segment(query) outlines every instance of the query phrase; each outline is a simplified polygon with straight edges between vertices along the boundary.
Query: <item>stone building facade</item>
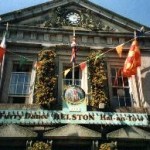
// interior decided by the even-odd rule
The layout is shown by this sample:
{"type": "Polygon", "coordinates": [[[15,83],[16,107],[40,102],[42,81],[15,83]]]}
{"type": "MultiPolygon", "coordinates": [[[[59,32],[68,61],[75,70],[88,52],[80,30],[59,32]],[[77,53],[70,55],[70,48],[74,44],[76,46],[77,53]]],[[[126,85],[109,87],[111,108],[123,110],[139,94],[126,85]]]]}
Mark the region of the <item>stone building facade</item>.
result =
{"type": "Polygon", "coordinates": [[[150,147],[148,144],[150,139],[149,126],[150,95],[149,88],[150,76],[149,75],[150,35],[148,32],[150,28],[142,25],[106,9],[100,6],[94,4],[86,0],[61,0],[63,1],[55,0],[39,5],[1,15],[0,30],[0,38],[2,39],[6,28],[6,24],[9,23],[6,39],[7,48],[4,61],[1,63],[0,118],[0,149],[10,150],[30,149],[36,141],[42,141],[49,145],[53,150],[62,149],[90,150],[107,149],[106,147],[119,150],[142,149],[148,150],[150,147]],[[36,103],[35,96],[35,84],[37,80],[37,65],[39,61],[38,54],[45,50],[50,50],[56,52],[55,65],[55,70],[56,84],[54,92],[55,97],[55,101],[45,106],[36,103]],[[96,64],[97,59],[102,53],[105,63],[107,82],[106,92],[107,98],[107,103],[101,103],[97,100],[92,98],[92,83],[89,77],[89,67],[84,75],[83,70],[79,67],[82,62],[89,62],[89,58],[92,52],[96,52],[94,59],[96,64]],[[81,86],[85,92],[86,102],[85,106],[87,111],[82,111],[72,104],[71,110],[65,111],[64,108],[62,95],[66,85],[70,85],[72,81],[72,65],[70,61],[71,53],[71,44],[74,34],[76,38],[77,48],[77,54],[75,68],[75,81],[76,85],[81,86]],[[141,27],[144,27],[144,33],[138,37],[139,46],[141,51],[141,65],[140,69],[141,73],[131,77],[130,79],[125,77],[118,73],[123,66],[131,44],[134,39],[134,31],[140,32],[141,27]],[[124,43],[122,57],[119,57],[116,51],[116,47],[124,43]],[[64,73],[69,67],[70,71],[65,77],[64,73]],[[95,115],[101,117],[98,122],[95,115]],[[97,101],[95,105],[91,105],[93,101],[97,101]],[[113,84],[116,78],[118,84],[113,84]],[[128,121],[123,120],[128,117],[128,121]]]}

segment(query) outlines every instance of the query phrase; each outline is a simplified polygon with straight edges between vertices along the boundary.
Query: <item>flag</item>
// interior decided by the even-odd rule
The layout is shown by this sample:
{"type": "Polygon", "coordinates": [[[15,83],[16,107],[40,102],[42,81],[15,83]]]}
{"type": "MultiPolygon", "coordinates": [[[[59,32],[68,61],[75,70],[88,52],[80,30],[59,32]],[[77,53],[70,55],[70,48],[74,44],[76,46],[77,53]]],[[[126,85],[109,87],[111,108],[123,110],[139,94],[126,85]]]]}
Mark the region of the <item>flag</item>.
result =
{"type": "Polygon", "coordinates": [[[87,95],[88,91],[88,66],[87,62],[83,62],[79,65],[82,72],[81,73],[82,77],[81,78],[81,87],[87,95]]]}
{"type": "Polygon", "coordinates": [[[70,71],[72,69],[68,69],[64,71],[64,77],[66,77],[66,76],[70,71]]]}
{"type": "Polygon", "coordinates": [[[3,36],[3,38],[0,45],[0,87],[1,87],[3,75],[3,71],[5,58],[6,46],[6,37],[8,30],[8,24],[7,22],[6,30],[3,36]]]}
{"type": "Polygon", "coordinates": [[[124,44],[120,44],[122,45],[118,45],[116,48],[117,54],[118,52],[119,57],[122,57],[122,53],[123,47],[124,44]]]}
{"type": "Polygon", "coordinates": [[[123,76],[130,77],[132,76],[130,75],[136,75],[137,69],[137,67],[141,66],[141,56],[139,46],[137,40],[134,40],[131,45],[129,51],[128,55],[125,61],[123,69],[123,76]]]}
{"type": "Polygon", "coordinates": [[[36,64],[36,66],[35,66],[38,71],[41,67],[43,62],[41,61],[37,61],[36,64]]]}
{"type": "Polygon", "coordinates": [[[70,62],[73,62],[71,63],[75,62],[76,58],[77,47],[75,39],[75,37],[74,37],[71,44],[72,52],[70,62]]]}
{"type": "Polygon", "coordinates": [[[2,40],[0,46],[0,64],[2,62],[3,58],[4,54],[5,56],[6,48],[6,34],[8,33],[5,32],[2,40]]]}
{"type": "Polygon", "coordinates": [[[83,71],[86,67],[87,66],[86,62],[83,62],[79,64],[81,71],[83,71]]]}

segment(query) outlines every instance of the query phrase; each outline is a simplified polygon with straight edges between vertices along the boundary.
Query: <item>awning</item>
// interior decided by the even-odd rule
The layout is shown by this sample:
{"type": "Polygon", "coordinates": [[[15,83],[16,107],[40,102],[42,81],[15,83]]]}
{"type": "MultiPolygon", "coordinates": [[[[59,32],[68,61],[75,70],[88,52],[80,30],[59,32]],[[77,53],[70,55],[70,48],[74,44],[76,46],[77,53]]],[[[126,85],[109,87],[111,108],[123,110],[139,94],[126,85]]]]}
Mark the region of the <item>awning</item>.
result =
{"type": "Polygon", "coordinates": [[[10,125],[4,125],[0,126],[0,139],[5,138],[33,138],[37,137],[37,133],[30,130],[24,127],[18,125],[12,124],[8,124],[10,125]]]}
{"type": "Polygon", "coordinates": [[[137,139],[141,140],[145,139],[143,140],[150,140],[150,134],[149,132],[144,130],[137,127],[125,127],[120,129],[119,129],[115,131],[108,133],[107,136],[108,139],[124,139],[137,140],[137,139]]]}
{"type": "Polygon", "coordinates": [[[101,138],[101,133],[100,133],[96,131],[94,131],[88,128],[78,125],[69,124],[64,126],[45,132],[43,135],[45,138],[58,138],[56,139],[65,138],[74,138],[78,139],[80,138],[91,139],[95,138],[97,139],[101,138]]]}

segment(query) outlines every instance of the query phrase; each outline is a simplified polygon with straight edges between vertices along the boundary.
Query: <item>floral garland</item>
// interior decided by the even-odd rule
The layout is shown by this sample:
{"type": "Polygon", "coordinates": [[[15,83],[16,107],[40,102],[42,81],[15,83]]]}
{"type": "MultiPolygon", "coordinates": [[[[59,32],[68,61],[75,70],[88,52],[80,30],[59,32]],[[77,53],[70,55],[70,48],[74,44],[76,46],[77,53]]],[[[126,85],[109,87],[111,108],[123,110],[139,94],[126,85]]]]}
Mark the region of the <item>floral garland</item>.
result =
{"type": "Polygon", "coordinates": [[[112,142],[108,143],[102,143],[99,148],[99,150],[117,150],[117,142],[112,142]]]}
{"type": "MultiPolygon", "coordinates": [[[[88,58],[89,62],[89,77],[91,85],[91,91],[92,95],[91,93],[92,98],[89,102],[91,106],[98,107],[99,107],[101,103],[107,104],[108,100],[107,96],[107,92],[108,90],[106,89],[107,85],[107,81],[106,66],[103,58],[99,57],[100,56],[96,57],[97,56],[97,52],[92,52],[88,58]],[[97,59],[92,59],[95,58],[97,59]]],[[[99,52],[98,52],[99,54],[101,53],[99,52]]]]}
{"type": "Polygon", "coordinates": [[[55,75],[55,59],[56,55],[54,51],[50,50],[44,50],[40,52],[38,56],[39,56],[39,60],[37,68],[36,80],[35,87],[35,103],[40,104],[49,104],[54,101],[55,101],[55,88],[57,79],[55,75]]]}
{"type": "Polygon", "coordinates": [[[32,146],[27,149],[29,150],[51,150],[51,145],[48,144],[41,141],[36,141],[38,142],[35,142],[32,146]]]}

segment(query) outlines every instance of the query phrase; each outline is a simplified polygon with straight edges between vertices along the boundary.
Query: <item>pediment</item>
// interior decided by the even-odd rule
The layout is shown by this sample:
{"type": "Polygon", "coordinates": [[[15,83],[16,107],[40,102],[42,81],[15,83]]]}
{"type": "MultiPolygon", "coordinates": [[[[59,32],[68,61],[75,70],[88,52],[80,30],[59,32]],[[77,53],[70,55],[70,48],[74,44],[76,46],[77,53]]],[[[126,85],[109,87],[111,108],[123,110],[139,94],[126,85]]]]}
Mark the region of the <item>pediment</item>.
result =
{"type": "Polygon", "coordinates": [[[42,135],[46,138],[68,138],[66,137],[71,138],[101,138],[101,133],[97,132],[85,127],[78,125],[69,124],[61,127],[59,127],[57,128],[46,132],[42,135]]]}
{"type": "Polygon", "coordinates": [[[131,140],[135,139],[135,140],[139,139],[142,140],[140,139],[145,140],[150,140],[150,133],[137,127],[126,127],[119,129],[115,131],[111,132],[107,134],[107,138],[112,139],[133,139],[131,140]]]}
{"type": "Polygon", "coordinates": [[[6,125],[0,126],[0,138],[33,138],[37,137],[37,133],[34,132],[24,127],[19,126],[14,124],[9,124],[11,125],[6,125]]]}
{"type": "Polygon", "coordinates": [[[9,22],[14,25],[39,26],[37,27],[46,28],[52,28],[50,29],[57,28],[68,28],[66,29],[70,28],[75,27],[80,30],[91,30],[102,31],[121,32],[125,32],[132,31],[135,29],[139,29],[142,25],[123,17],[100,6],[94,4],[86,0],[82,0],[78,1],[74,0],[54,0],[39,5],[20,10],[2,15],[1,16],[2,20],[1,23],[5,24],[3,23],[9,22]]]}

